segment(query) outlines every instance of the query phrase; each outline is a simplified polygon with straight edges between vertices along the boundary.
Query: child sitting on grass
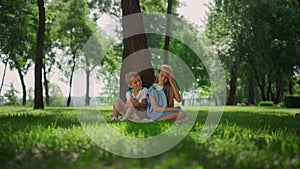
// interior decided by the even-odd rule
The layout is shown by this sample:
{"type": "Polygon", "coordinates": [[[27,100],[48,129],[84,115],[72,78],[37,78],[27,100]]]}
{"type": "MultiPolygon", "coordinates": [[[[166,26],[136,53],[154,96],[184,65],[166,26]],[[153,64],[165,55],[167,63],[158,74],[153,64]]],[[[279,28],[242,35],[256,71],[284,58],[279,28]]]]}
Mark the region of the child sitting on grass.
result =
{"type": "Polygon", "coordinates": [[[161,121],[187,121],[186,112],[179,107],[180,106],[174,107],[174,98],[177,102],[181,102],[182,99],[178,89],[175,83],[173,75],[173,69],[168,65],[164,64],[159,67],[156,82],[148,89],[147,96],[148,105],[147,110],[147,114],[152,120],[161,121]]]}
{"type": "Polygon", "coordinates": [[[113,121],[123,121],[128,119],[133,120],[139,120],[146,119],[148,118],[146,113],[147,103],[146,97],[147,89],[147,88],[142,87],[142,82],[140,76],[135,72],[131,72],[127,74],[126,74],[125,78],[127,84],[130,89],[126,92],[126,104],[120,99],[116,99],[114,103],[113,114],[113,121]],[[120,113],[124,113],[124,117],[121,119],[117,118],[120,113]]]}

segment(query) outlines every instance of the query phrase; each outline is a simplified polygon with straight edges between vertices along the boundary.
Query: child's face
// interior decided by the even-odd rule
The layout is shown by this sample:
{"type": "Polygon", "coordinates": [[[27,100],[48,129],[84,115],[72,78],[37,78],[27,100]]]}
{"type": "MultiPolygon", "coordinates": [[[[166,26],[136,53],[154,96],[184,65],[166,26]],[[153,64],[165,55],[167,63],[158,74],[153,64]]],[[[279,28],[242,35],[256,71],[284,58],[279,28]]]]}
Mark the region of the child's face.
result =
{"type": "Polygon", "coordinates": [[[140,90],[142,86],[142,82],[139,76],[136,76],[131,79],[129,87],[135,90],[140,90]]]}
{"type": "Polygon", "coordinates": [[[167,72],[161,71],[158,73],[158,81],[163,84],[166,84],[168,82],[169,78],[169,74],[167,72]]]}

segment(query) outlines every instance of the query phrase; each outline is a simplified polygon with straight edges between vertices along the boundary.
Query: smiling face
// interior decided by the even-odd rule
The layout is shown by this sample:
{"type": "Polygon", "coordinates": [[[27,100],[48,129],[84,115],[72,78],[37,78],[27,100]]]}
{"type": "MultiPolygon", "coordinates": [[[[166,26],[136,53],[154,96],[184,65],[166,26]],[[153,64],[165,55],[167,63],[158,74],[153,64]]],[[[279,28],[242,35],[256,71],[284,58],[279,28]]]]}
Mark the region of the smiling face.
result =
{"type": "Polygon", "coordinates": [[[142,82],[139,76],[133,76],[135,77],[131,78],[129,86],[129,88],[131,88],[137,91],[138,89],[139,91],[142,87],[142,82]]]}
{"type": "Polygon", "coordinates": [[[160,70],[158,73],[158,84],[160,85],[164,85],[168,82],[169,78],[168,79],[169,75],[167,72],[160,70]]]}

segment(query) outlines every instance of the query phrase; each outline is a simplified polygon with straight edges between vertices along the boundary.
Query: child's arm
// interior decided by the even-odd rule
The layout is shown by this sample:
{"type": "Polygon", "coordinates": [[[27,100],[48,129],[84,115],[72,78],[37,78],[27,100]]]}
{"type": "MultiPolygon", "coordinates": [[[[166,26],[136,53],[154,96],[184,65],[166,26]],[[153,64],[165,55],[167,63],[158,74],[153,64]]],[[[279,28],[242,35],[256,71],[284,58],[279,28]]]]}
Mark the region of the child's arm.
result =
{"type": "Polygon", "coordinates": [[[156,103],[156,101],[154,97],[150,96],[149,96],[152,107],[155,112],[166,112],[180,109],[180,108],[179,106],[175,107],[159,107],[156,103]]]}
{"type": "Polygon", "coordinates": [[[142,102],[138,102],[138,100],[133,98],[131,100],[133,106],[137,109],[142,108],[146,109],[147,107],[147,99],[143,99],[142,102]]]}
{"type": "Polygon", "coordinates": [[[175,83],[173,75],[169,75],[169,81],[174,93],[174,98],[177,102],[181,102],[182,100],[181,96],[177,87],[175,83]]]}

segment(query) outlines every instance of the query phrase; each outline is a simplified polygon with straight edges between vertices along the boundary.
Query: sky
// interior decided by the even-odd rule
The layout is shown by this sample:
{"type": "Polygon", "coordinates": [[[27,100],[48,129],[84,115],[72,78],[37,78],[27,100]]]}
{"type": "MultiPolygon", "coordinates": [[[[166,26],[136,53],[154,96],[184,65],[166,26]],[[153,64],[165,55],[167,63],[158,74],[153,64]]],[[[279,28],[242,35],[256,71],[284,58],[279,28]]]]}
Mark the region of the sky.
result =
{"type": "MultiPolygon", "coordinates": [[[[204,25],[204,21],[205,15],[208,11],[208,7],[204,6],[213,0],[180,0],[180,1],[185,3],[185,6],[181,7],[178,11],[178,12],[191,22],[195,23],[199,26],[203,26],[204,25]]],[[[2,90],[1,95],[2,96],[9,87],[10,83],[13,83],[14,87],[17,91],[22,92],[22,90],[21,85],[18,73],[14,70],[10,71],[8,67],[7,72],[5,77],[4,86],[2,90]]],[[[67,96],[69,89],[68,90],[68,85],[59,80],[60,75],[59,71],[55,70],[54,70],[53,74],[49,80],[53,83],[55,83],[60,86],[62,90],[64,95],[67,96]]],[[[25,82],[27,90],[32,87],[33,89],[34,83],[34,67],[32,66],[29,71],[27,75],[25,77],[25,82]]],[[[3,74],[4,72],[4,64],[0,62],[0,82],[1,84],[3,74]]],[[[92,84],[91,89],[93,91],[97,90],[97,84],[92,84]]],[[[75,85],[74,83],[74,87],[80,87],[75,85]]],[[[21,93],[18,95],[21,96],[21,93]]]]}

